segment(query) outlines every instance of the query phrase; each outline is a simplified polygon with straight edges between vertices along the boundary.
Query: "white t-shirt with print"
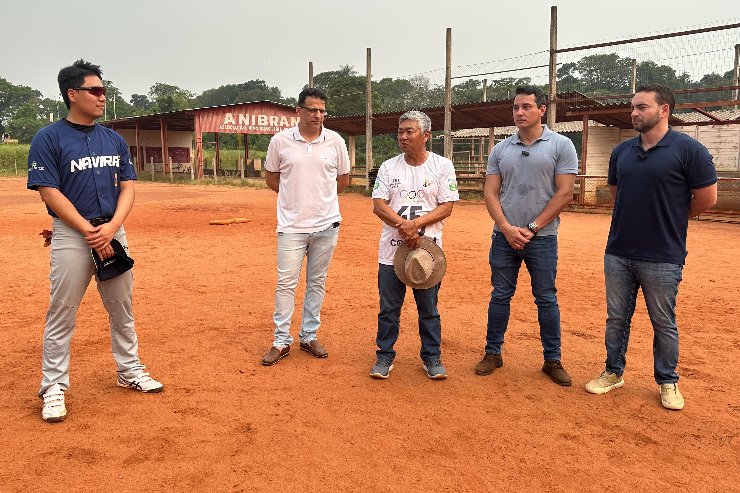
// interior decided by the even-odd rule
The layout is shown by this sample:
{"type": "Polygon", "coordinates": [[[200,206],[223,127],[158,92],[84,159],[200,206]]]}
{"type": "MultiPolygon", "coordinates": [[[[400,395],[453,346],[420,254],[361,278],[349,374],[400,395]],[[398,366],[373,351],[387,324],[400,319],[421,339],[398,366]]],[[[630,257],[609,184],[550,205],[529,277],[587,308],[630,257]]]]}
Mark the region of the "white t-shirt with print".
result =
{"type": "Polygon", "coordinates": [[[265,170],[280,173],[279,189],[277,203],[277,231],[287,233],[312,233],[327,229],[335,222],[341,221],[337,192],[337,177],[351,172],[347,148],[342,137],[334,131],[324,128],[318,138],[312,142],[305,141],[296,126],[280,132],[272,137],[268,149],[265,164],[265,170]]]}
{"type": "MultiPolygon", "coordinates": [[[[379,169],[372,195],[372,199],[385,199],[388,203],[389,207],[405,219],[411,220],[429,213],[440,204],[459,200],[455,171],[451,160],[430,152],[427,159],[422,165],[414,166],[407,164],[403,154],[385,161],[379,169]]],[[[378,260],[381,264],[392,265],[396,249],[404,242],[397,229],[383,222],[379,246],[378,260]]],[[[420,234],[435,241],[441,248],[443,221],[424,226],[420,234]]]]}

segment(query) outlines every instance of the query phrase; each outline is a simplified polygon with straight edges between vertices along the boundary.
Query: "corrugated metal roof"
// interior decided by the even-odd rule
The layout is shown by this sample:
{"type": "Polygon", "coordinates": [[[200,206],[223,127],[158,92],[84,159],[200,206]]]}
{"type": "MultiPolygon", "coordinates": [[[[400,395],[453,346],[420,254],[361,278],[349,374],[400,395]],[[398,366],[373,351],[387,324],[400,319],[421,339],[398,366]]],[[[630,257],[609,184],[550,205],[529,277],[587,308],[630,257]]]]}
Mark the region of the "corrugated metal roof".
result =
{"type": "MultiPolygon", "coordinates": [[[[583,128],[583,123],[581,119],[580,121],[560,122],[556,122],[554,126],[553,130],[559,133],[577,132],[581,132],[583,128]]],[[[452,138],[478,137],[489,137],[489,128],[476,128],[474,129],[465,129],[452,132],[452,138]]],[[[517,127],[513,125],[502,127],[495,127],[495,136],[500,137],[514,135],[517,131],[517,127]]],[[[595,121],[589,120],[589,126],[604,126],[595,121]]]]}

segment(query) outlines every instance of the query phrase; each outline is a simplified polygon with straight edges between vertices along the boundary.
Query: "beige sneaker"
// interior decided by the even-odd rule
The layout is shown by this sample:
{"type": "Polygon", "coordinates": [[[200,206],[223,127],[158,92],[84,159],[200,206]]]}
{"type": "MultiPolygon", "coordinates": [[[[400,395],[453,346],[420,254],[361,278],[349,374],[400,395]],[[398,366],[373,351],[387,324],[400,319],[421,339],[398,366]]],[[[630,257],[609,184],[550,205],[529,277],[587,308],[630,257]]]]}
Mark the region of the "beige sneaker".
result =
{"type": "Polygon", "coordinates": [[[612,372],[606,370],[597,378],[587,383],[585,387],[589,393],[598,394],[603,394],[620,387],[624,385],[623,377],[612,372]]]}
{"type": "Polygon", "coordinates": [[[660,387],[661,402],[664,408],[674,410],[679,410],[683,409],[685,403],[683,397],[678,388],[677,383],[671,384],[661,384],[660,387]]]}

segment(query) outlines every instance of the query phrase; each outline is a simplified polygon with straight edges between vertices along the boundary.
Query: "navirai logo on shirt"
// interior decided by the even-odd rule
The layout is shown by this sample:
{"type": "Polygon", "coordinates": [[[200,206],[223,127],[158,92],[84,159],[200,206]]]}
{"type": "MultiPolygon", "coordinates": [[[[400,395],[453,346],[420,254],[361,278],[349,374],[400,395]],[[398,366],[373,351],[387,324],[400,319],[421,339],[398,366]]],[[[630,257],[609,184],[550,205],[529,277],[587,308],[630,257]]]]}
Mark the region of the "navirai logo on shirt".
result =
{"type": "Polygon", "coordinates": [[[457,191],[457,184],[455,179],[450,179],[449,182],[449,187],[450,191],[457,191]]]}

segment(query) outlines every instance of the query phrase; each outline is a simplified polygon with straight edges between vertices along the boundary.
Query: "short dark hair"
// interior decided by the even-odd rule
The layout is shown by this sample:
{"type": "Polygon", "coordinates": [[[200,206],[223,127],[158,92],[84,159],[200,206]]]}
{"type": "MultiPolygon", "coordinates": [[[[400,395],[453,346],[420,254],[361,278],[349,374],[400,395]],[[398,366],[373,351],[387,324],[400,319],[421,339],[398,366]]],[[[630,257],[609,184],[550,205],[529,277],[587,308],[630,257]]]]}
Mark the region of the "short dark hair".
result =
{"type": "Polygon", "coordinates": [[[654,92],[658,104],[660,105],[669,104],[669,116],[671,116],[675,107],[675,99],[671,90],[666,86],[659,84],[647,84],[639,86],[634,93],[645,92],[654,92]]]}
{"type": "Polygon", "coordinates": [[[526,95],[534,95],[536,102],[538,108],[544,105],[547,106],[547,97],[544,93],[539,87],[532,85],[522,85],[515,88],[515,95],[525,94],[526,95]]]}
{"type": "Polygon", "coordinates": [[[68,89],[81,87],[84,83],[85,77],[93,75],[96,76],[102,80],[102,72],[99,66],[86,61],[80,58],[70,66],[62,68],[59,72],[57,78],[60,91],[65,104],[68,109],[70,108],[70,102],[67,94],[68,89]]]}
{"type": "Polygon", "coordinates": [[[318,88],[314,87],[307,87],[299,94],[298,101],[298,105],[303,106],[307,97],[312,97],[320,99],[326,101],[327,98],[325,92],[318,88]]]}

